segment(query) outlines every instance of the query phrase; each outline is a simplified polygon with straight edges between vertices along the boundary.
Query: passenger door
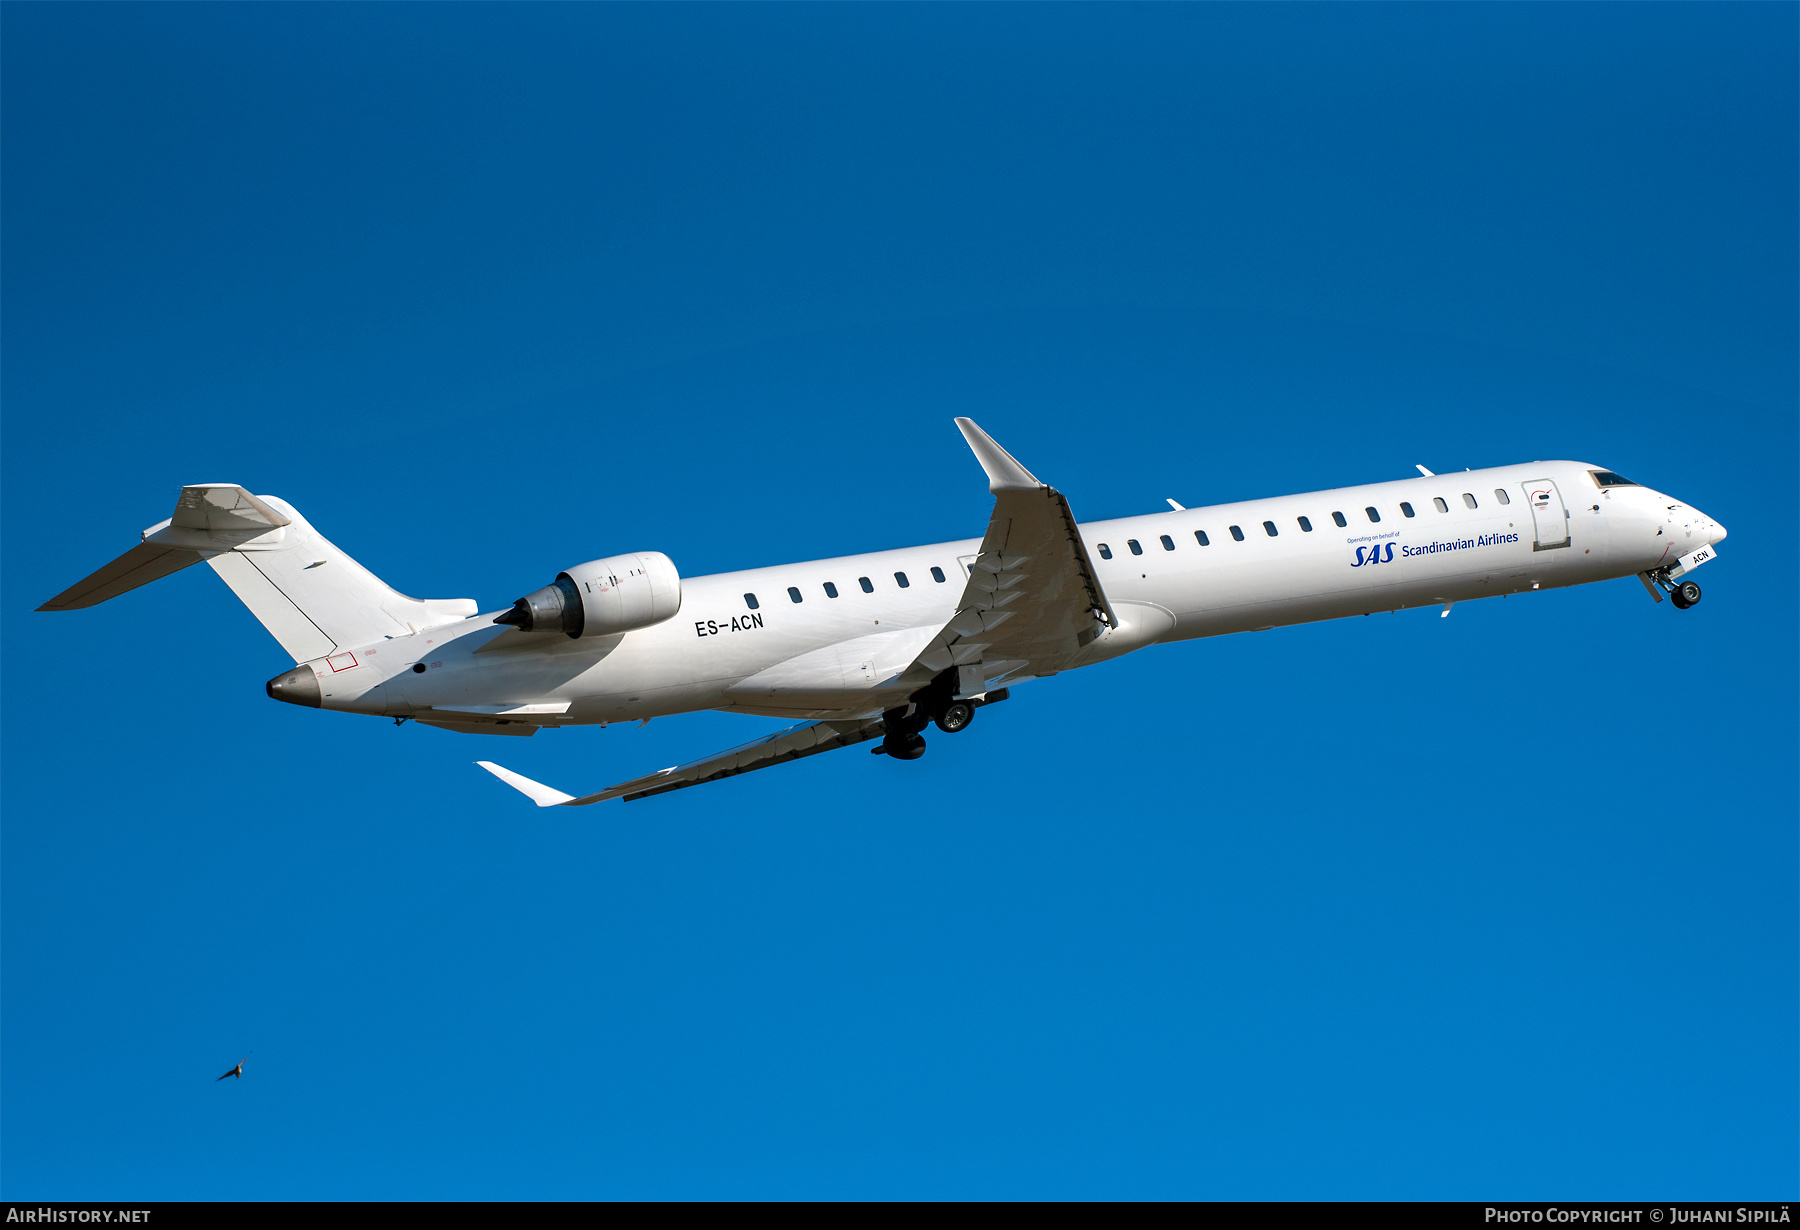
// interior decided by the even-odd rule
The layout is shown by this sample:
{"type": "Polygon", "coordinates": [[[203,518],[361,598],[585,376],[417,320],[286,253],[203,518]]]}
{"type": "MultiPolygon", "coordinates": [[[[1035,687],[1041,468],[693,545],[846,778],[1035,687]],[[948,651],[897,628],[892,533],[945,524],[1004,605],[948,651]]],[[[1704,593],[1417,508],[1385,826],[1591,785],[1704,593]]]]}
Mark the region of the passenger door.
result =
{"type": "Polygon", "coordinates": [[[1553,480],[1546,478],[1525,482],[1522,486],[1531,508],[1535,533],[1534,551],[1567,547],[1570,541],[1567,509],[1553,480]]]}

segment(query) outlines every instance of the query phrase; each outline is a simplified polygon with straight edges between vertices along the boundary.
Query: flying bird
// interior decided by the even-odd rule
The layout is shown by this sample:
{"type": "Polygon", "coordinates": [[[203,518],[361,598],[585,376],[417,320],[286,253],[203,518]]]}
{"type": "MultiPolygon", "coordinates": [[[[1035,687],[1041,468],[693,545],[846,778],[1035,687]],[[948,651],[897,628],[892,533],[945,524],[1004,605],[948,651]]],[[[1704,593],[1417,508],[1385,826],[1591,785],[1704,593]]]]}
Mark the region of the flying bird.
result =
{"type": "Polygon", "coordinates": [[[240,1062],[216,1080],[220,1081],[229,1078],[236,1078],[241,1079],[243,1063],[248,1057],[248,1053],[240,1062]]]}

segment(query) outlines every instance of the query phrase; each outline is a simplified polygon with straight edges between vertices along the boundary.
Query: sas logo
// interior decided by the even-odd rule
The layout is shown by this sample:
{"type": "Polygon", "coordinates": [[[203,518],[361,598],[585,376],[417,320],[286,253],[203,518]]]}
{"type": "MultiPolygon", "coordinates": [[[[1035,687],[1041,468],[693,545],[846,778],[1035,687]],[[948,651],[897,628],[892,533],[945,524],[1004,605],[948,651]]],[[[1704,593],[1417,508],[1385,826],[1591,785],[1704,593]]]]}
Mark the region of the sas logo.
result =
{"type": "Polygon", "coordinates": [[[1393,542],[1366,547],[1356,547],[1356,559],[1351,566],[1356,567],[1394,561],[1395,546],[1393,542]]]}

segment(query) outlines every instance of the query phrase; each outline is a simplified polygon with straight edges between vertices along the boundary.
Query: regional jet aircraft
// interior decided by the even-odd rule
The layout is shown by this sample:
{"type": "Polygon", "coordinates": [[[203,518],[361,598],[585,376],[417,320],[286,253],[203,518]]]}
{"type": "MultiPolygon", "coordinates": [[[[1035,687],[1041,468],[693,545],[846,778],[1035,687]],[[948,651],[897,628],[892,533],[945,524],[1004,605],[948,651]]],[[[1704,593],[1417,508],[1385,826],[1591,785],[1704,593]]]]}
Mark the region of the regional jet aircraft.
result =
{"type": "Polygon", "coordinates": [[[394,591],[321,536],[287,502],[227,483],[185,486],[172,517],[142,532],[142,543],[38,609],[58,611],[89,607],[205,559],[297,663],[266,684],[276,700],[477,734],[528,736],[545,727],[604,724],[709,709],[801,718],[801,724],[732,749],[575,798],[487,761],[477,762],[543,807],[639,799],[875,739],[873,751],[907,761],[924,754],[926,726],[955,734],[1015,685],[1167,642],[1432,605],[1636,576],[1654,600],[1687,610],[1702,597],[1688,573],[1711,558],[1726,529],[1694,508],[1597,466],[1563,460],[1417,478],[1193,509],[1078,524],[1063,493],[1040,481],[969,419],[956,419],[997,498],[983,538],[685,579],[665,554],[639,551],[578,564],[502,612],[479,613],[475,600],[417,600],[394,591]]]}

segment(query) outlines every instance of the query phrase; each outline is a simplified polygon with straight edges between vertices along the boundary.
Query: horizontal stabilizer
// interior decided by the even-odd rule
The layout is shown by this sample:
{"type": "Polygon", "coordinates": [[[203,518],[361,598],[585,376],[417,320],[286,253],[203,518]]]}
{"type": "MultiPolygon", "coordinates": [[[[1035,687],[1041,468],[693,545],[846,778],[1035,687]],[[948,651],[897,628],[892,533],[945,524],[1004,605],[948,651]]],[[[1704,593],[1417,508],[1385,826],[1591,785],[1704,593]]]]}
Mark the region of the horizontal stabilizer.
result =
{"type": "Polygon", "coordinates": [[[291,520],[236,484],[197,484],[183,487],[171,519],[145,530],[137,546],[36,609],[44,612],[80,609],[101,603],[290,524],[291,520]]]}
{"type": "Polygon", "coordinates": [[[199,551],[143,542],[37,608],[41,611],[65,611],[90,607],[172,574],[201,561],[205,556],[199,551]]]}
{"type": "Polygon", "coordinates": [[[291,519],[268,505],[242,487],[234,484],[199,484],[184,487],[169,524],[184,529],[224,533],[248,531],[258,534],[291,524],[291,519]]]}
{"type": "Polygon", "coordinates": [[[171,518],[142,531],[140,544],[37,609],[60,612],[94,606],[203,560],[208,563],[296,662],[307,662],[343,649],[410,634],[474,616],[478,608],[472,599],[421,600],[396,592],[315,531],[297,511],[276,496],[256,496],[236,484],[209,483],[183,486],[171,518]]]}

